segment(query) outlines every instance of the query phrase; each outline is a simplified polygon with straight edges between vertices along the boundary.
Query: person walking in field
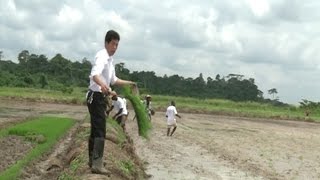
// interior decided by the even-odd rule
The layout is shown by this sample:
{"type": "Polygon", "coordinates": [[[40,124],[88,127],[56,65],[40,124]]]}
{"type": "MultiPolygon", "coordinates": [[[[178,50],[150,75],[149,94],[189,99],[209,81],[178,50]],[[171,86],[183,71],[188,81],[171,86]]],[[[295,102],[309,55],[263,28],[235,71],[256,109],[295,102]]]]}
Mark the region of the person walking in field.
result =
{"type": "Polygon", "coordinates": [[[166,112],[167,124],[167,136],[172,136],[175,131],[176,131],[177,125],[176,118],[174,117],[178,116],[177,117],[181,118],[181,117],[178,113],[175,106],[175,102],[173,101],[171,101],[171,105],[167,108],[166,112]],[[171,132],[171,128],[173,128],[172,130],[171,132]]]}
{"type": "Polygon", "coordinates": [[[123,98],[116,96],[118,95],[113,95],[112,98],[112,105],[111,107],[107,112],[108,115],[113,109],[115,109],[117,113],[113,116],[113,120],[114,118],[122,128],[125,133],[126,131],[126,129],[125,124],[127,119],[128,113],[126,102],[127,101],[123,98]]]}
{"type": "Polygon", "coordinates": [[[89,140],[88,144],[89,158],[89,165],[91,169],[92,173],[102,174],[109,175],[110,173],[104,168],[103,163],[104,147],[105,143],[106,131],[106,105],[105,96],[117,94],[111,90],[110,85],[122,86],[125,85],[130,85],[134,92],[138,92],[136,83],[131,81],[123,80],[117,77],[115,73],[115,68],[113,62],[113,56],[117,50],[120,39],[119,34],[113,30],[108,30],[105,36],[104,43],[104,48],[96,53],[92,66],[91,72],[89,77],[90,79],[89,89],[86,95],[87,104],[88,110],[90,114],[90,122],[91,126],[89,140]]]}

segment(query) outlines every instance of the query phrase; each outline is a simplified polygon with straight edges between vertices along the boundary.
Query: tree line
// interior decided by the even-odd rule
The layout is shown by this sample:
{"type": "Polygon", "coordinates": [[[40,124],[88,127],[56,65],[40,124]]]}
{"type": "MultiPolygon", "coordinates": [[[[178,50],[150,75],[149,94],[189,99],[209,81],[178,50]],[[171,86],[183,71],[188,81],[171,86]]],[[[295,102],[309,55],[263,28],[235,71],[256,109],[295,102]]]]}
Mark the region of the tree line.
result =
{"type": "MultiPolygon", "coordinates": [[[[204,78],[201,72],[197,78],[186,78],[177,74],[170,76],[166,75],[158,77],[154,71],[131,71],[125,67],[125,63],[119,63],[115,65],[116,73],[120,78],[127,79],[137,82],[139,88],[145,93],[163,95],[180,96],[202,98],[210,98],[227,99],[235,101],[271,101],[273,100],[263,98],[263,92],[259,90],[253,78],[248,79],[239,74],[230,74],[226,76],[222,76],[218,74],[214,78],[210,77],[204,78]]],[[[91,68],[91,64],[89,60],[85,58],[80,62],[67,59],[60,54],[56,54],[53,58],[49,59],[44,55],[31,54],[28,50],[24,50],[17,55],[18,63],[8,60],[0,60],[0,86],[27,87],[45,88],[50,89],[61,90],[65,92],[72,92],[72,87],[87,87],[89,82],[89,75],[91,68]]]]}

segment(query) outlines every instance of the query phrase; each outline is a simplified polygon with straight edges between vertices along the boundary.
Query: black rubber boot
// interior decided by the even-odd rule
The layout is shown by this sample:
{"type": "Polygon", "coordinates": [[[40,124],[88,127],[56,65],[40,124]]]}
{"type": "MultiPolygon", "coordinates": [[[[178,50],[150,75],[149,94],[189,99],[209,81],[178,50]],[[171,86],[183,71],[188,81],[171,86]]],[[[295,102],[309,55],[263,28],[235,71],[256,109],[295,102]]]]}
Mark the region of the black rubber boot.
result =
{"type": "Polygon", "coordinates": [[[92,173],[98,174],[102,174],[105,175],[110,176],[110,172],[104,168],[103,161],[104,146],[105,140],[104,138],[95,138],[94,140],[94,144],[92,160],[92,165],[91,169],[92,173]]]}
{"type": "Polygon", "coordinates": [[[91,169],[92,165],[92,161],[93,153],[94,143],[94,139],[90,137],[89,136],[88,145],[88,150],[89,160],[88,165],[91,169]]]}

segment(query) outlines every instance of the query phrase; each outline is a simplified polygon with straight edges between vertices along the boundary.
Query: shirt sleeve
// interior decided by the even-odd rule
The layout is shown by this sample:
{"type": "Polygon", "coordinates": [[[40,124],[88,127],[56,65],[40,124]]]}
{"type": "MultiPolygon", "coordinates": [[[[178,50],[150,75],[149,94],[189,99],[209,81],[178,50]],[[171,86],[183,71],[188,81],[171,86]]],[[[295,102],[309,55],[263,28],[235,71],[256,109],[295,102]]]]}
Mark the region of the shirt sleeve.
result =
{"type": "Polygon", "coordinates": [[[103,58],[100,54],[99,51],[96,55],[94,60],[92,64],[92,68],[91,72],[90,77],[94,77],[93,76],[101,74],[103,70],[104,66],[103,58]]]}
{"type": "Polygon", "coordinates": [[[176,108],[174,106],[174,113],[177,114],[178,114],[176,108]]]}
{"type": "Polygon", "coordinates": [[[116,77],[115,72],[115,68],[113,64],[111,70],[112,71],[111,80],[110,78],[110,83],[113,85],[118,79],[118,77],[116,77]]]}

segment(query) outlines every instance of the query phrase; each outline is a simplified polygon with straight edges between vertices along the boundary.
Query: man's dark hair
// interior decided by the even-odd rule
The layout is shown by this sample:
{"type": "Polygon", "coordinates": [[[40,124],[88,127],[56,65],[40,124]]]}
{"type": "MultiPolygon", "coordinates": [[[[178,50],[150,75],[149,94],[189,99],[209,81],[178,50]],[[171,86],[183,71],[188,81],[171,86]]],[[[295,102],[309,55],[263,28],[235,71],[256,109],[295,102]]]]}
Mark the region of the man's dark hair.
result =
{"type": "Polygon", "coordinates": [[[118,96],[117,95],[113,95],[111,99],[113,100],[117,100],[118,98],[118,96]]]}
{"type": "Polygon", "coordinates": [[[171,105],[174,106],[175,106],[175,101],[171,101],[171,105]]]}
{"type": "Polygon", "coordinates": [[[116,40],[120,41],[120,36],[117,32],[113,30],[109,30],[106,34],[105,38],[105,42],[108,43],[112,40],[116,40]]]}

